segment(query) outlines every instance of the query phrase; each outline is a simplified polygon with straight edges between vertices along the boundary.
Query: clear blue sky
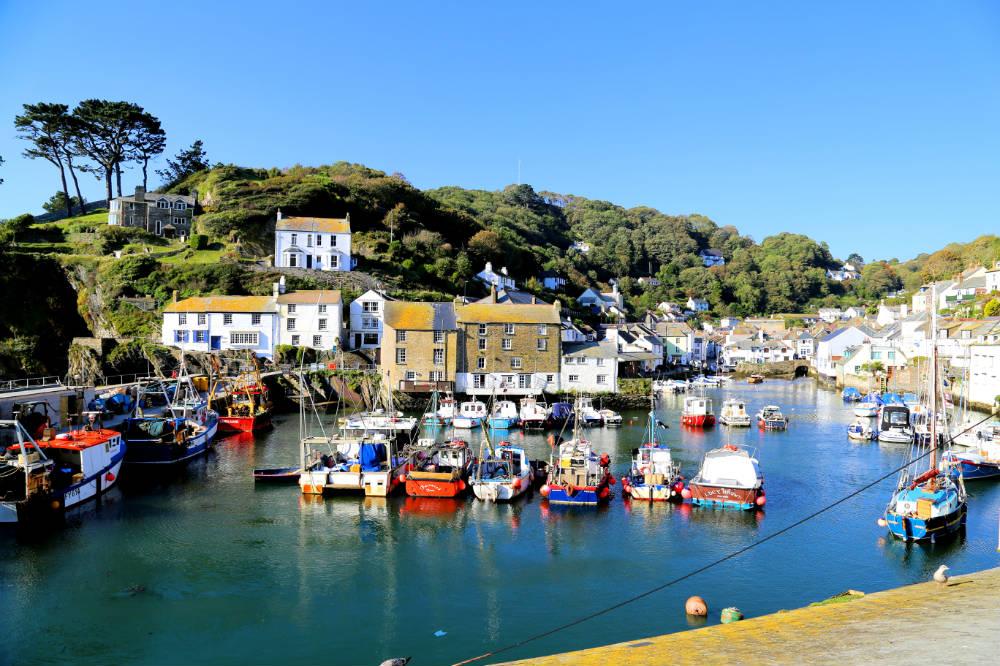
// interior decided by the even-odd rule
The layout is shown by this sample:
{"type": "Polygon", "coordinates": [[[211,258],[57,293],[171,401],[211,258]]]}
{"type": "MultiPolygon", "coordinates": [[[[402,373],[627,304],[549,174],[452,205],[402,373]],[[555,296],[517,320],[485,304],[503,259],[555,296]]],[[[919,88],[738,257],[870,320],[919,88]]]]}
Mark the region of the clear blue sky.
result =
{"type": "MultiPolygon", "coordinates": [[[[168,133],[170,153],[202,137],[211,160],[266,167],[348,160],[403,174],[422,189],[450,184],[494,190],[516,181],[519,158],[523,180],[537,189],[605,199],[627,206],[646,204],[670,213],[700,212],[757,238],[788,230],[827,240],[835,254],[904,259],[946,243],[1000,230],[1000,5],[989,2],[802,2],[632,3],[254,2],[89,3],[0,0],[0,155],[8,161],[0,169],[0,216],[35,210],[59,185],[54,167],[22,159],[11,121],[22,103],[98,97],[136,101],[161,118],[168,133]]],[[[102,186],[88,176],[85,195],[99,199],[102,186]]]]}

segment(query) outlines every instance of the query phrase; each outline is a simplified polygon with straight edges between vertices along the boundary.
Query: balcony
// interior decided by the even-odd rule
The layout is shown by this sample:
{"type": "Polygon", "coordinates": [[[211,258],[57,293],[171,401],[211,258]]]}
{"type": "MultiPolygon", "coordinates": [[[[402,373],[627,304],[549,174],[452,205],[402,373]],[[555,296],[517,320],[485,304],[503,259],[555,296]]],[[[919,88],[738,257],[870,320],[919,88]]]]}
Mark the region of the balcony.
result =
{"type": "Polygon", "coordinates": [[[399,390],[403,392],[416,393],[429,393],[436,390],[440,392],[449,392],[454,390],[454,382],[450,381],[437,381],[401,380],[399,383],[399,390]]]}

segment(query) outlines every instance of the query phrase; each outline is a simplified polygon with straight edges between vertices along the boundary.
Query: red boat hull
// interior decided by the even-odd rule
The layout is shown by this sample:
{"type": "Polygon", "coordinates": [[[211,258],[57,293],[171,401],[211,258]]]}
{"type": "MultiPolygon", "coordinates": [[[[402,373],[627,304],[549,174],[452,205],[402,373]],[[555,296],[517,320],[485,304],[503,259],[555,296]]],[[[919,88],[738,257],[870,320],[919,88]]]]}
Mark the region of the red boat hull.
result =
{"type": "Polygon", "coordinates": [[[266,429],[272,427],[271,418],[270,414],[263,414],[250,417],[228,416],[220,416],[218,430],[223,433],[254,432],[266,429]]]}
{"type": "Polygon", "coordinates": [[[715,417],[711,413],[706,415],[681,415],[681,421],[682,425],[693,427],[712,427],[715,423],[715,417]]]}
{"type": "Polygon", "coordinates": [[[764,495],[763,487],[750,489],[704,485],[692,482],[689,487],[693,501],[698,504],[709,505],[729,506],[747,509],[756,508],[758,498],[764,495]]]}
{"type": "Polygon", "coordinates": [[[411,497],[428,497],[451,498],[458,497],[464,494],[467,486],[464,480],[458,479],[453,481],[429,480],[407,478],[405,485],[406,493],[411,497]]]}

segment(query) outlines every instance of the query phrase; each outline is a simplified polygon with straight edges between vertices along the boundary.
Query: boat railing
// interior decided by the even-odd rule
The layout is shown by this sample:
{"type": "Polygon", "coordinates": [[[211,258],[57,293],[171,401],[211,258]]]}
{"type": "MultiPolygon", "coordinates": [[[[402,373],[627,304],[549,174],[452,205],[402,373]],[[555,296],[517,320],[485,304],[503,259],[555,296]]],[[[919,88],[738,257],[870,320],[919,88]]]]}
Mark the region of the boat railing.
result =
{"type": "Polygon", "coordinates": [[[62,379],[57,376],[42,376],[38,377],[33,377],[5,380],[0,380],[0,392],[13,392],[32,389],[44,388],[60,386],[64,385],[62,379]]]}

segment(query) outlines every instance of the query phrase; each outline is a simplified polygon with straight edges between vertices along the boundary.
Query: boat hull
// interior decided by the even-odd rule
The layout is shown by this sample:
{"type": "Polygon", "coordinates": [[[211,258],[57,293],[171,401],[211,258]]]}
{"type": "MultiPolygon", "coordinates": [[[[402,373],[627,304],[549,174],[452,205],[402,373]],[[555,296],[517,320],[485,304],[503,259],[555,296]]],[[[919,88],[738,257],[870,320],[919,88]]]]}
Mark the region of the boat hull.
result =
{"type": "Polygon", "coordinates": [[[875,417],[877,414],[877,406],[855,406],[853,410],[854,415],[860,417],[875,417]]]}
{"type": "Polygon", "coordinates": [[[515,489],[513,481],[498,482],[484,481],[473,481],[471,484],[474,496],[481,501],[504,502],[510,502],[524,495],[531,486],[530,479],[526,477],[517,479],[520,482],[515,489]]]}
{"type": "Polygon", "coordinates": [[[944,462],[949,463],[952,476],[956,476],[960,473],[965,481],[1000,477],[1000,462],[983,459],[979,456],[965,456],[952,453],[946,455],[944,462]]]}
{"type": "Polygon", "coordinates": [[[185,463],[198,456],[207,452],[217,431],[218,421],[213,419],[206,424],[206,429],[192,437],[182,444],[172,443],[163,443],[127,442],[125,465],[172,465],[185,463]]]}
{"type": "Polygon", "coordinates": [[[611,495],[610,490],[605,488],[606,492],[600,492],[597,486],[575,487],[567,486],[549,485],[547,500],[551,504],[595,506],[610,501],[611,495]]]}
{"type": "Polygon", "coordinates": [[[689,486],[692,495],[691,500],[695,505],[751,510],[758,507],[757,500],[764,495],[763,487],[745,488],[711,485],[692,482],[689,486]]]}
{"type": "Polygon", "coordinates": [[[732,427],[751,427],[751,420],[749,416],[741,417],[731,417],[721,416],[719,419],[720,424],[732,427]]]}
{"type": "Polygon", "coordinates": [[[886,520],[889,531],[896,538],[910,542],[922,541],[938,539],[953,535],[965,526],[967,514],[967,505],[963,502],[956,511],[944,515],[923,519],[913,516],[906,516],[896,513],[890,513],[886,515],[886,520]]]}
{"type": "Polygon", "coordinates": [[[471,417],[457,416],[452,421],[452,427],[459,429],[473,429],[481,427],[482,423],[482,417],[471,417]]]}
{"type": "Polygon", "coordinates": [[[913,442],[913,435],[914,434],[894,429],[880,431],[877,438],[879,442],[890,443],[909,444],[913,442]]]}
{"type": "Polygon", "coordinates": [[[271,428],[272,424],[270,412],[253,416],[220,416],[218,420],[219,421],[218,428],[219,433],[259,432],[271,428]]]}
{"type": "Polygon", "coordinates": [[[500,429],[504,430],[514,428],[518,423],[518,417],[490,417],[488,420],[488,426],[492,429],[500,429]]]}
{"type": "Polygon", "coordinates": [[[758,422],[758,427],[762,430],[767,430],[778,431],[787,429],[787,422],[780,420],[770,420],[760,419],[758,422]]]}
{"type": "Polygon", "coordinates": [[[673,486],[662,484],[647,484],[631,485],[631,483],[627,489],[628,496],[635,500],[646,501],[659,501],[678,502],[682,501],[682,496],[673,486]]]}
{"type": "Polygon", "coordinates": [[[451,480],[423,479],[414,479],[411,475],[406,478],[405,489],[408,496],[415,497],[425,497],[454,498],[463,495],[466,489],[467,485],[464,480],[460,479],[451,480]]]}
{"type": "Polygon", "coordinates": [[[253,476],[255,482],[264,483],[282,484],[285,483],[289,484],[298,482],[301,472],[301,468],[297,467],[271,468],[262,468],[254,469],[253,476]]]}
{"type": "Polygon", "coordinates": [[[534,418],[532,419],[522,419],[521,422],[522,428],[526,430],[544,430],[546,426],[546,418],[534,418]]]}
{"type": "Polygon", "coordinates": [[[699,428],[705,428],[714,426],[715,422],[715,416],[710,414],[698,415],[685,414],[681,416],[681,424],[685,426],[699,428]]]}

